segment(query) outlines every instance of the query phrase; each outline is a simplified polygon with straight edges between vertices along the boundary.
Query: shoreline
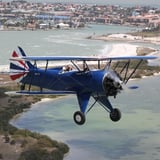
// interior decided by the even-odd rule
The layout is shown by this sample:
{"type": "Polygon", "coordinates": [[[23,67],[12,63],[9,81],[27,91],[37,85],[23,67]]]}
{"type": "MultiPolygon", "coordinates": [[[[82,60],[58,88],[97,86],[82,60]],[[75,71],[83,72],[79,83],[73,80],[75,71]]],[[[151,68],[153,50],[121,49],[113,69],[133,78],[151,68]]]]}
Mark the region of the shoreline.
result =
{"type": "MultiPolygon", "coordinates": [[[[41,135],[40,133],[31,132],[31,131],[25,129],[21,129],[17,128],[10,123],[10,122],[14,117],[15,116],[22,114],[26,110],[27,110],[32,107],[32,104],[36,103],[42,99],[42,95],[41,97],[36,96],[36,97],[16,95],[5,95],[5,92],[9,90],[15,90],[16,88],[16,83],[9,83],[6,85],[0,85],[0,110],[1,108],[0,117],[0,127],[1,125],[0,132],[0,159],[8,160],[15,159],[13,160],[17,160],[20,158],[24,159],[27,158],[28,154],[26,153],[34,154],[40,157],[44,156],[47,157],[53,157],[53,158],[58,156],[58,160],[62,160],[69,152],[69,147],[65,144],[59,141],[55,140],[52,139],[45,135],[41,135]]],[[[8,75],[0,74],[1,80],[1,82],[9,81],[9,77],[8,75]]],[[[44,95],[44,98],[48,98],[46,97],[44,95]]]]}
{"type": "Polygon", "coordinates": [[[137,45],[133,44],[129,44],[125,43],[121,42],[123,43],[115,44],[112,46],[112,50],[110,51],[109,52],[107,50],[107,47],[104,49],[102,54],[100,54],[105,56],[106,54],[106,52],[108,52],[108,53],[107,54],[108,57],[112,57],[116,56],[114,57],[121,56],[137,56],[148,55],[156,53],[157,51],[156,49],[149,47],[144,47],[137,45]]]}
{"type": "Polygon", "coordinates": [[[87,37],[89,39],[96,40],[111,41],[118,41],[127,42],[146,43],[151,43],[159,45],[160,43],[160,36],[154,37],[150,37],[138,36],[134,36],[130,34],[124,34],[118,33],[120,34],[116,34],[100,35],[95,36],[97,35],[95,35],[87,37]]]}
{"type": "MultiPolygon", "coordinates": [[[[127,41],[121,41],[121,43],[112,44],[111,46],[106,45],[103,49],[101,49],[99,53],[94,56],[106,56],[111,57],[116,56],[130,56],[145,55],[149,54],[152,55],[157,54],[155,53],[160,52],[160,50],[156,49],[152,47],[144,47],[140,45],[136,44],[125,43],[128,42],[130,42],[129,41],[125,39],[127,41]],[[111,48],[111,49],[109,48],[110,46],[111,48]]],[[[15,84],[15,82],[11,81],[9,77],[8,80],[3,83],[2,82],[5,77],[6,74],[9,74],[9,64],[6,65],[0,65],[0,75],[1,73],[0,82],[0,86],[3,85],[7,85],[11,83],[15,84]]],[[[91,39],[94,40],[102,40],[106,41],[107,37],[105,35],[101,37],[103,38],[99,38],[99,36],[92,37],[91,39]]],[[[118,38],[114,38],[113,41],[116,41],[117,39],[118,38]]],[[[56,64],[54,64],[59,66],[59,63],[56,64]]],[[[62,63],[61,65],[63,65],[62,63]]]]}

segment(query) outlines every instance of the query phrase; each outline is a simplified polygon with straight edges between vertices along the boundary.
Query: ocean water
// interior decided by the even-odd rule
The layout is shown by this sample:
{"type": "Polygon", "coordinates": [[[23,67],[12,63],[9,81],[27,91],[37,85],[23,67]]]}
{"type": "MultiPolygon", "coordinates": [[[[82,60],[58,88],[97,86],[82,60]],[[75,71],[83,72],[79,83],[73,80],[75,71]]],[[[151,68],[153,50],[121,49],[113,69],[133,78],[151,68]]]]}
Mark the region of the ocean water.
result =
{"type": "Polygon", "coordinates": [[[137,30],[137,28],[133,27],[120,26],[108,25],[89,25],[86,27],[81,29],[61,30],[38,31],[0,31],[0,56],[1,54],[0,63],[1,68],[0,70],[4,70],[5,69],[1,66],[4,65],[8,65],[11,54],[17,47],[17,46],[21,46],[23,48],[27,55],[34,56],[46,55],[50,56],[59,55],[94,55],[101,54],[103,49],[107,47],[110,49],[112,45],[112,43],[108,42],[108,43],[100,41],[92,41],[85,38],[94,34],[98,35],[112,33],[123,33],[137,30]]]}
{"type": "MultiPolygon", "coordinates": [[[[70,153],[64,158],[67,160],[79,160],[83,159],[90,160],[118,160],[116,159],[125,160],[160,160],[160,142],[159,138],[160,132],[160,104],[159,97],[160,91],[159,82],[160,76],[157,76],[133,81],[130,81],[128,85],[138,85],[140,89],[134,90],[130,90],[126,88],[116,99],[110,99],[114,107],[122,109],[122,118],[119,122],[115,123],[110,120],[107,112],[104,112],[103,108],[96,104],[94,108],[87,114],[87,122],[82,126],[77,126],[73,120],[73,113],[79,109],[76,96],[68,96],[56,99],[45,99],[33,105],[31,109],[21,115],[16,119],[12,119],[11,123],[20,128],[24,128],[45,134],[56,140],[66,142],[70,148],[70,153]]],[[[11,52],[19,45],[26,51],[27,55],[82,55],[107,54],[115,44],[122,43],[120,42],[105,42],[86,39],[87,36],[111,33],[124,33],[130,31],[134,31],[138,28],[119,26],[91,25],[83,29],[73,30],[34,31],[10,31],[0,32],[0,43],[1,47],[0,54],[0,66],[1,70],[8,65],[11,52]]],[[[148,46],[160,49],[158,45],[142,43],[137,45],[148,46]]],[[[90,106],[92,101],[91,99],[90,106]]]]}
{"type": "MultiPolygon", "coordinates": [[[[115,5],[128,6],[126,7],[137,6],[149,6],[156,7],[160,8],[160,5],[159,0],[145,0],[145,4],[144,1],[140,0],[51,0],[53,1],[49,0],[26,0],[29,2],[41,2],[46,3],[44,2],[59,3],[72,3],[87,4],[99,4],[104,5],[108,4],[115,5]]],[[[11,0],[4,0],[2,1],[7,1],[7,2],[11,0]]]]}
{"type": "MultiPolygon", "coordinates": [[[[57,0],[59,1],[55,0],[53,1],[48,0],[44,0],[47,2],[54,2],[69,3],[75,3],[90,4],[99,4],[104,5],[109,4],[114,5],[118,5],[126,7],[139,6],[150,6],[158,8],[160,8],[160,4],[159,0],[145,0],[145,4],[144,1],[140,0],[133,0],[135,1],[131,0],[57,0]]],[[[40,2],[42,1],[40,0],[39,0],[40,2]]],[[[30,0],[32,1],[34,0],[30,0]]]]}
{"type": "MultiPolygon", "coordinates": [[[[113,45],[121,42],[106,42],[86,39],[86,37],[94,35],[100,35],[112,33],[122,33],[133,32],[141,29],[142,28],[132,27],[123,26],[109,25],[95,25],[91,24],[93,25],[88,25],[87,27],[80,29],[62,30],[36,31],[0,31],[0,56],[1,54],[0,62],[0,71],[3,71],[8,69],[9,63],[9,59],[13,51],[16,50],[17,46],[21,46],[24,50],[28,56],[40,56],[44,55],[48,56],[61,55],[61,56],[66,55],[97,55],[102,54],[104,55],[111,51],[113,47],[113,45]]],[[[160,45],[152,44],[142,43],[138,45],[139,45],[156,48],[156,49],[160,49],[160,45]]],[[[134,44],[136,45],[138,44],[136,43],[134,44]]]]}

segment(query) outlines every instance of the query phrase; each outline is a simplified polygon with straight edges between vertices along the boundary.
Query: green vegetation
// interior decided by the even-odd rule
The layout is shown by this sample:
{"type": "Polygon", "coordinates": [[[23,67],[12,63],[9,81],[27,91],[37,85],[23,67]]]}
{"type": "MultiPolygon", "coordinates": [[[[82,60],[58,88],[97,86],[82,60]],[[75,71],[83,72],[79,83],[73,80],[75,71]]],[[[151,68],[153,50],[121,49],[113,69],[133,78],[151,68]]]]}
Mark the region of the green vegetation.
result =
{"type": "MultiPolygon", "coordinates": [[[[135,73],[134,72],[133,78],[142,78],[144,76],[150,76],[155,74],[153,73],[159,73],[160,71],[160,66],[150,66],[148,65],[148,61],[146,60],[147,61],[142,61],[141,65],[140,65],[135,73]]],[[[139,62],[139,60],[132,60],[129,65],[129,73],[131,73],[135,68],[135,67],[139,62]]],[[[120,61],[122,62],[118,62],[118,66],[116,70],[118,74],[121,70],[122,70],[126,63],[126,61],[120,61]]],[[[113,63],[113,69],[117,64],[116,62],[114,65],[113,63]]],[[[125,75],[125,70],[124,73],[125,75]]],[[[122,76],[123,78],[123,75],[122,76]]]]}
{"type": "Polygon", "coordinates": [[[63,159],[63,155],[60,150],[56,149],[50,152],[49,153],[46,149],[42,149],[38,147],[39,148],[35,147],[31,147],[27,150],[29,151],[22,152],[21,157],[17,160],[61,160],[63,159]]]}
{"type": "Polygon", "coordinates": [[[145,30],[138,32],[128,33],[134,36],[148,37],[155,37],[160,36],[160,27],[157,28],[153,30],[147,30],[149,31],[145,30]]]}
{"type": "MultiPolygon", "coordinates": [[[[69,152],[69,148],[66,144],[53,140],[47,136],[43,135],[41,135],[38,133],[32,132],[28,130],[22,130],[18,129],[10,124],[9,121],[16,115],[23,112],[24,109],[28,109],[29,108],[31,104],[36,102],[42,98],[42,96],[26,96],[18,95],[10,96],[5,94],[6,91],[11,90],[15,90],[16,88],[15,86],[9,87],[10,86],[6,87],[0,87],[0,134],[4,136],[5,142],[0,142],[3,143],[8,143],[12,146],[19,144],[21,149],[21,153],[19,156],[18,160],[62,160],[65,154],[69,152]]],[[[0,153],[0,157],[5,158],[3,154],[4,153],[0,153]]]]}
{"type": "MultiPolygon", "coordinates": [[[[143,60],[142,62],[135,73],[133,74],[133,78],[142,78],[144,76],[150,76],[155,74],[153,73],[159,73],[160,71],[160,66],[151,66],[149,65],[147,60],[143,60]]],[[[144,56],[149,54],[153,52],[155,52],[155,50],[151,48],[145,47],[137,47],[137,51],[136,51],[138,56],[144,56]]],[[[140,61],[138,60],[132,60],[131,62],[130,60],[128,71],[129,69],[129,73],[131,73],[135,68],[140,61]]],[[[128,61],[120,61],[122,62],[118,62],[117,73],[121,72],[121,71],[127,62],[128,61]]],[[[114,63],[113,66],[114,69],[116,65],[117,67],[117,63],[114,63]]],[[[123,78],[126,75],[122,75],[123,78]]],[[[125,70],[123,73],[125,74],[125,70]]]]}
{"type": "Polygon", "coordinates": [[[156,51],[155,49],[146,47],[137,47],[137,48],[136,52],[138,56],[143,56],[147,55],[156,51]]]}
{"type": "MultiPolygon", "coordinates": [[[[23,140],[23,148],[27,148],[21,154],[18,160],[62,160],[64,156],[69,150],[68,146],[63,143],[58,142],[54,140],[51,140],[48,136],[42,135],[35,133],[30,133],[30,131],[26,131],[30,134],[28,135],[27,136],[27,137],[29,136],[29,138],[25,138],[27,139],[23,140]],[[32,141],[31,137],[37,140],[33,144],[33,139],[32,141]]],[[[23,137],[26,137],[26,132],[24,134],[23,137]]]]}
{"type": "Polygon", "coordinates": [[[3,154],[0,153],[0,159],[3,159],[3,154]]]}

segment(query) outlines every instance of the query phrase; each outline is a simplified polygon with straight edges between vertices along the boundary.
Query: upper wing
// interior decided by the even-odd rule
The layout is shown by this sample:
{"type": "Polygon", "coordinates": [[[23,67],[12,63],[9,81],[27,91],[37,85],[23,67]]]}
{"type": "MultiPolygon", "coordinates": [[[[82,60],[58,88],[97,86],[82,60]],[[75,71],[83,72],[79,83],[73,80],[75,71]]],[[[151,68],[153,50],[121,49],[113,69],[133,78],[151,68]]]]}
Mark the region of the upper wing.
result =
{"type": "Polygon", "coordinates": [[[142,59],[144,60],[155,59],[158,57],[156,56],[128,56],[122,57],[124,56],[116,57],[109,57],[93,56],[23,56],[19,57],[13,57],[9,59],[13,61],[15,60],[16,61],[22,60],[27,61],[97,61],[114,60],[129,60],[136,59],[134,60],[138,59],[138,60],[142,59]]]}

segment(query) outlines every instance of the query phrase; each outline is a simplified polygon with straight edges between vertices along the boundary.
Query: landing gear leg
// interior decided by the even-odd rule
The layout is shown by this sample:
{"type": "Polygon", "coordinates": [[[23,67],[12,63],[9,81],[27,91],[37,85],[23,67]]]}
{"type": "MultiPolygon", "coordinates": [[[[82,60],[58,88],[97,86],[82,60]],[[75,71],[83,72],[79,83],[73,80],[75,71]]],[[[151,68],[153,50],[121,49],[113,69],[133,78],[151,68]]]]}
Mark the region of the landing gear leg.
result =
{"type": "Polygon", "coordinates": [[[99,99],[101,103],[100,103],[104,109],[110,113],[110,119],[115,122],[119,121],[121,118],[121,113],[119,109],[115,108],[114,109],[108,98],[99,97],[102,99],[99,99]]]}
{"type": "Polygon", "coordinates": [[[74,113],[73,118],[76,124],[81,125],[83,125],[85,123],[86,119],[85,114],[83,112],[79,111],[78,111],[74,113]]]}

